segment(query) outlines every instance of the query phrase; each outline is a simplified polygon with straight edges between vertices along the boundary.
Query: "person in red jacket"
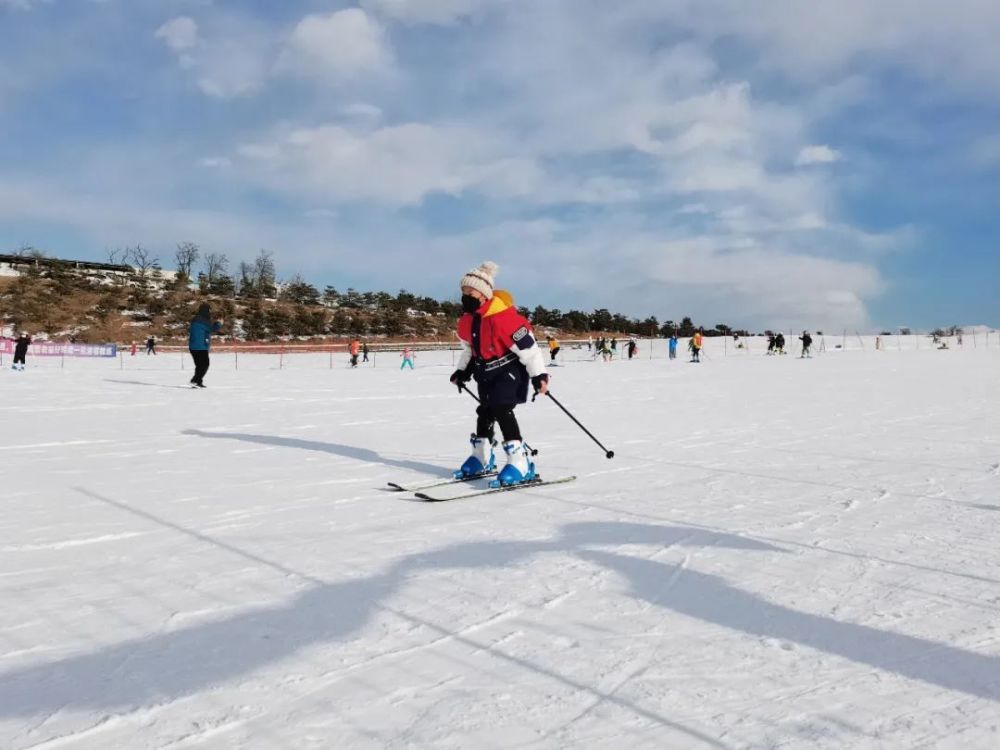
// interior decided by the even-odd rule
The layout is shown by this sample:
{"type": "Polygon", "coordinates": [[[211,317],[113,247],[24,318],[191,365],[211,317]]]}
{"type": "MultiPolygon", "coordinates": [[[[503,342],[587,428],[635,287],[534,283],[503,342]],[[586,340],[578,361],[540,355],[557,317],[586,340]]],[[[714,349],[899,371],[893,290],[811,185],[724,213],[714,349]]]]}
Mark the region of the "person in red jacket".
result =
{"type": "Polygon", "coordinates": [[[460,282],[463,312],[458,322],[458,336],[462,345],[462,354],[450,381],[461,389],[471,378],[476,380],[480,401],[475,432],[471,435],[472,453],[455,475],[457,479],[491,473],[495,469],[494,428],[498,423],[502,434],[506,464],[491,485],[495,487],[528,482],[536,477],[536,469],[524,443],[514,411],[516,406],[527,401],[529,383],[539,395],[548,391],[548,378],[542,352],[537,344],[530,324],[509,301],[508,295],[494,294],[494,279],[499,266],[489,260],[463,276],[460,282]]]}

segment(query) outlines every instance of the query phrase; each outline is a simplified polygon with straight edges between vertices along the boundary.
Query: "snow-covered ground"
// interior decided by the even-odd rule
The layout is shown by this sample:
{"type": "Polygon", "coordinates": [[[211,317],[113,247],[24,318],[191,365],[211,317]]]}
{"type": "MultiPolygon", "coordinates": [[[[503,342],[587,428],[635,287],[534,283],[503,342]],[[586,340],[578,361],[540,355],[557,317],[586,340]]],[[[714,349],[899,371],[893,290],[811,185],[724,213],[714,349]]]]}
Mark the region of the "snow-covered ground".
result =
{"type": "Polygon", "coordinates": [[[593,363],[573,349],[553,377],[553,392],[618,455],[610,461],[547,399],[518,409],[525,435],[538,449],[542,475],[578,474],[577,483],[441,504],[426,504],[383,490],[387,481],[418,481],[443,475],[464,458],[474,403],[447,384],[451,353],[421,354],[414,372],[400,372],[394,355],[377,355],[376,367],[352,371],[325,355],[267,356],[217,355],[204,392],[186,388],[191,366],[178,354],[100,361],[31,359],[27,373],[0,372],[4,488],[0,538],[0,748],[890,748],[1000,748],[1000,341],[941,352],[889,342],[881,353],[859,341],[809,360],[762,356],[759,338],[750,353],[712,348],[702,365],[665,361],[662,342],[633,362],[593,363]]]}

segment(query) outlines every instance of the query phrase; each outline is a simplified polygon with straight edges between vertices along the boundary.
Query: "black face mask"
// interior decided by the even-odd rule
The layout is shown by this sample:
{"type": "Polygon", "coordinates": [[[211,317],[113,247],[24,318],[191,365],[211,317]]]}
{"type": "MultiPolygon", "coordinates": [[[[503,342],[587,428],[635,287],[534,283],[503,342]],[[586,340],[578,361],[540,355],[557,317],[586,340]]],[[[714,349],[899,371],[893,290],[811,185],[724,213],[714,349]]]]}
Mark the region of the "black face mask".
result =
{"type": "Polygon", "coordinates": [[[462,295],[461,300],[461,304],[464,311],[468,313],[474,313],[478,310],[482,303],[475,297],[471,295],[462,295]]]}

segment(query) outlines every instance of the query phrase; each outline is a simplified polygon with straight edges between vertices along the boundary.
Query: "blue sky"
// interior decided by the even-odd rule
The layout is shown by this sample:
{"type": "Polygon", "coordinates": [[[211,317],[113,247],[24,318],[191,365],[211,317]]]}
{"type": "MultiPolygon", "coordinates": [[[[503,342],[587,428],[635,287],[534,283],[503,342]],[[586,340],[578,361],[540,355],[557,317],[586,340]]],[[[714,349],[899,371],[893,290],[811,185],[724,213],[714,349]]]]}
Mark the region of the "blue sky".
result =
{"type": "Polygon", "coordinates": [[[387,0],[282,2],[199,0],[0,0],[0,247],[14,249],[27,242],[56,255],[100,259],[115,247],[143,243],[170,265],[176,243],[188,240],[229,256],[234,266],[265,248],[275,253],[281,275],[301,274],[318,283],[453,296],[461,272],[489,257],[501,265],[499,279],[523,304],[585,309],[607,307],[634,315],[761,327],[873,328],[981,323],[1000,325],[996,280],[1000,274],[1000,66],[992,31],[1000,27],[1000,3],[984,0],[846,0],[833,4],[714,0],[387,0]]]}

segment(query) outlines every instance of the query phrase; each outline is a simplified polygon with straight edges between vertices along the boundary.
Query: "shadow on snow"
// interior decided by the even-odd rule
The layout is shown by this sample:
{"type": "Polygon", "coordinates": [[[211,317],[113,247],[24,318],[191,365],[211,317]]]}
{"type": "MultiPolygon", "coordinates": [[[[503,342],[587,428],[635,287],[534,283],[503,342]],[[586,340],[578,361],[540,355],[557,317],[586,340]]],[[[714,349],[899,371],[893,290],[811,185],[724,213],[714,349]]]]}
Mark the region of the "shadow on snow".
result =
{"type": "MultiPolygon", "coordinates": [[[[376,612],[389,612],[459,641],[482,648],[442,624],[427,622],[383,603],[426,571],[504,567],[544,554],[572,555],[620,575],[632,595],[663,610],[750,635],[781,639],[901,676],[989,700],[1000,700],[1000,657],[983,655],[919,638],[879,630],[787,608],[734,587],[719,577],[602,549],[631,544],[720,548],[775,553],[784,551],[764,542],[729,534],[680,527],[616,522],[571,523],[562,527],[559,537],[538,541],[504,541],[458,544],[400,559],[382,574],[338,583],[326,583],[202,534],[87,490],[79,490],[88,497],[103,502],[309,583],[309,588],[284,605],[249,608],[233,616],[100,648],[93,652],[0,673],[0,716],[46,715],[61,710],[114,710],[168,701],[231,682],[317,643],[343,640],[362,629],[376,612]]],[[[492,656],[549,677],[717,747],[722,743],[620,697],[574,681],[546,668],[486,647],[492,656]]]]}
{"type": "Polygon", "coordinates": [[[437,476],[447,476],[451,472],[447,468],[417,461],[403,460],[387,458],[373,450],[353,446],[285,437],[253,434],[203,431],[195,429],[184,430],[182,434],[204,438],[236,440],[255,444],[322,452],[368,463],[377,463],[385,466],[437,476]]]}

